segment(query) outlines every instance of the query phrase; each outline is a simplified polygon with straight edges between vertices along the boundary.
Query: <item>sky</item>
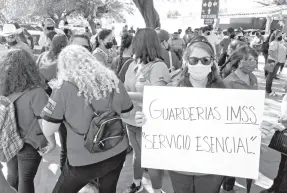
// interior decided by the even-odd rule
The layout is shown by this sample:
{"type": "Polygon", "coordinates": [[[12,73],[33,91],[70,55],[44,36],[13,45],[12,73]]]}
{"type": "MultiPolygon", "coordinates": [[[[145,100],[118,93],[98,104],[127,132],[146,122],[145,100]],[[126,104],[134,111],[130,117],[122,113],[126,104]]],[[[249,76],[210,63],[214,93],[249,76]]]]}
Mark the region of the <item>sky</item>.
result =
{"type": "MultiPolygon", "coordinates": [[[[200,19],[202,0],[182,0],[182,3],[178,3],[178,1],[175,2],[177,3],[169,2],[166,0],[154,0],[154,4],[156,9],[161,17],[161,21],[162,27],[170,31],[174,31],[180,28],[184,29],[190,26],[193,26],[193,28],[203,26],[203,20],[200,19]],[[176,19],[166,19],[167,13],[171,10],[178,10],[184,18],[176,19]]],[[[220,9],[227,9],[232,10],[245,9],[246,7],[251,8],[261,6],[254,2],[254,0],[220,0],[220,9]]],[[[135,27],[144,27],[144,21],[141,16],[139,12],[136,12],[134,16],[129,16],[127,20],[129,25],[133,25],[135,27]]],[[[213,1],[215,0],[210,0],[213,1]]]]}

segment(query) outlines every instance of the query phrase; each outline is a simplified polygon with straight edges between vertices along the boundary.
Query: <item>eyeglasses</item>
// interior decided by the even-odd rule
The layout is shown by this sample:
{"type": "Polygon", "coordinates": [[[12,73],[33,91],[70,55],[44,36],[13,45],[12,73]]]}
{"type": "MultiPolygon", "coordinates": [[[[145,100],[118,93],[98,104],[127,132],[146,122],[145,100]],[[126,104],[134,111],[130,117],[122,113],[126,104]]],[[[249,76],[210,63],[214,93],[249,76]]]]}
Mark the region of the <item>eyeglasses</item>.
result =
{"type": "Polygon", "coordinates": [[[194,57],[189,57],[188,60],[190,65],[197,65],[200,60],[201,64],[206,65],[210,65],[212,61],[212,58],[210,57],[204,57],[200,58],[194,57]]]}
{"type": "Polygon", "coordinates": [[[51,31],[55,29],[55,27],[46,27],[47,30],[51,31]]]}

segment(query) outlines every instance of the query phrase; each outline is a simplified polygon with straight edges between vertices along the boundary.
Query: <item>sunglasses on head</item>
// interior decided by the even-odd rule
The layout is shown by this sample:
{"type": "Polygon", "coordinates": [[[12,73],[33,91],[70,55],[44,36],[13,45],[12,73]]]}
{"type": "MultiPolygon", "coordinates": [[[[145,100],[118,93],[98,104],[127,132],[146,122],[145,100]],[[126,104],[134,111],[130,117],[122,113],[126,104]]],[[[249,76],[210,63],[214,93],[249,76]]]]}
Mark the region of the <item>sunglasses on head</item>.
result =
{"type": "Polygon", "coordinates": [[[189,59],[188,57],[189,64],[192,65],[197,65],[199,61],[200,61],[202,65],[210,65],[212,61],[212,58],[208,57],[196,58],[198,57],[190,57],[189,59]]]}
{"type": "Polygon", "coordinates": [[[7,36],[8,39],[12,39],[15,38],[15,35],[11,35],[7,36]]]}
{"type": "Polygon", "coordinates": [[[46,27],[47,30],[54,30],[56,28],[54,27],[46,27]]]}
{"type": "Polygon", "coordinates": [[[91,50],[90,46],[84,45],[82,45],[83,47],[90,51],[91,51],[91,50]]]}

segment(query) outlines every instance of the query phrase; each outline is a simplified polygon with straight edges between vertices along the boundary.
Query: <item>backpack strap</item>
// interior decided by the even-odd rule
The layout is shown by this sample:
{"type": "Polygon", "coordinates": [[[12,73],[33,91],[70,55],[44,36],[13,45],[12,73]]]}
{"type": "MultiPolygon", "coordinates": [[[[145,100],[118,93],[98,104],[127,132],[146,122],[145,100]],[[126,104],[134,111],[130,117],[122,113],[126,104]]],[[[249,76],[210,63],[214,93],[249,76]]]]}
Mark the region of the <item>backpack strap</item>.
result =
{"type": "MultiPolygon", "coordinates": [[[[110,94],[107,107],[106,111],[112,111],[113,102],[114,94],[114,88],[110,94]]],[[[100,112],[95,109],[91,103],[90,107],[91,106],[93,110],[95,115],[98,116],[100,116],[100,112]]]]}
{"type": "MultiPolygon", "coordinates": [[[[134,60],[132,59],[133,58],[129,59],[124,63],[119,71],[118,76],[120,77],[125,76],[126,69],[125,71],[126,68],[127,70],[126,66],[131,64],[134,60]],[[125,74],[122,74],[123,73],[125,74]]],[[[120,78],[123,83],[124,81],[120,78]]]]}
{"type": "Polygon", "coordinates": [[[170,69],[169,69],[171,73],[174,69],[172,58],[172,54],[171,51],[168,51],[169,55],[170,67],[170,69]]]}
{"type": "Polygon", "coordinates": [[[42,59],[42,57],[43,57],[45,52],[41,54],[37,60],[36,66],[39,68],[41,66],[39,66],[42,59]]]}
{"type": "Polygon", "coordinates": [[[14,93],[8,96],[7,98],[13,103],[18,99],[25,93],[29,90],[24,90],[26,91],[15,93],[14,93]]]}

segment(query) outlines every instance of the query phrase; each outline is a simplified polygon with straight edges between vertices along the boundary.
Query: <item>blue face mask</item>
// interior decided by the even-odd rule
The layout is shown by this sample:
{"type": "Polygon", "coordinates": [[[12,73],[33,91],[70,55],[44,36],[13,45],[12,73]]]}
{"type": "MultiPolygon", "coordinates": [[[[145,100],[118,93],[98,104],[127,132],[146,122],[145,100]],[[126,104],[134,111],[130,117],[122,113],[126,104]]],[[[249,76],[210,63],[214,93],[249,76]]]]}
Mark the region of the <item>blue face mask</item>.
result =
{"type": "Polygon", "coordinates": [[[247,74],[251,73],[255,70],[257,62],[255,61],[241,61],[240,66],[241,71],[247,74]]]}

